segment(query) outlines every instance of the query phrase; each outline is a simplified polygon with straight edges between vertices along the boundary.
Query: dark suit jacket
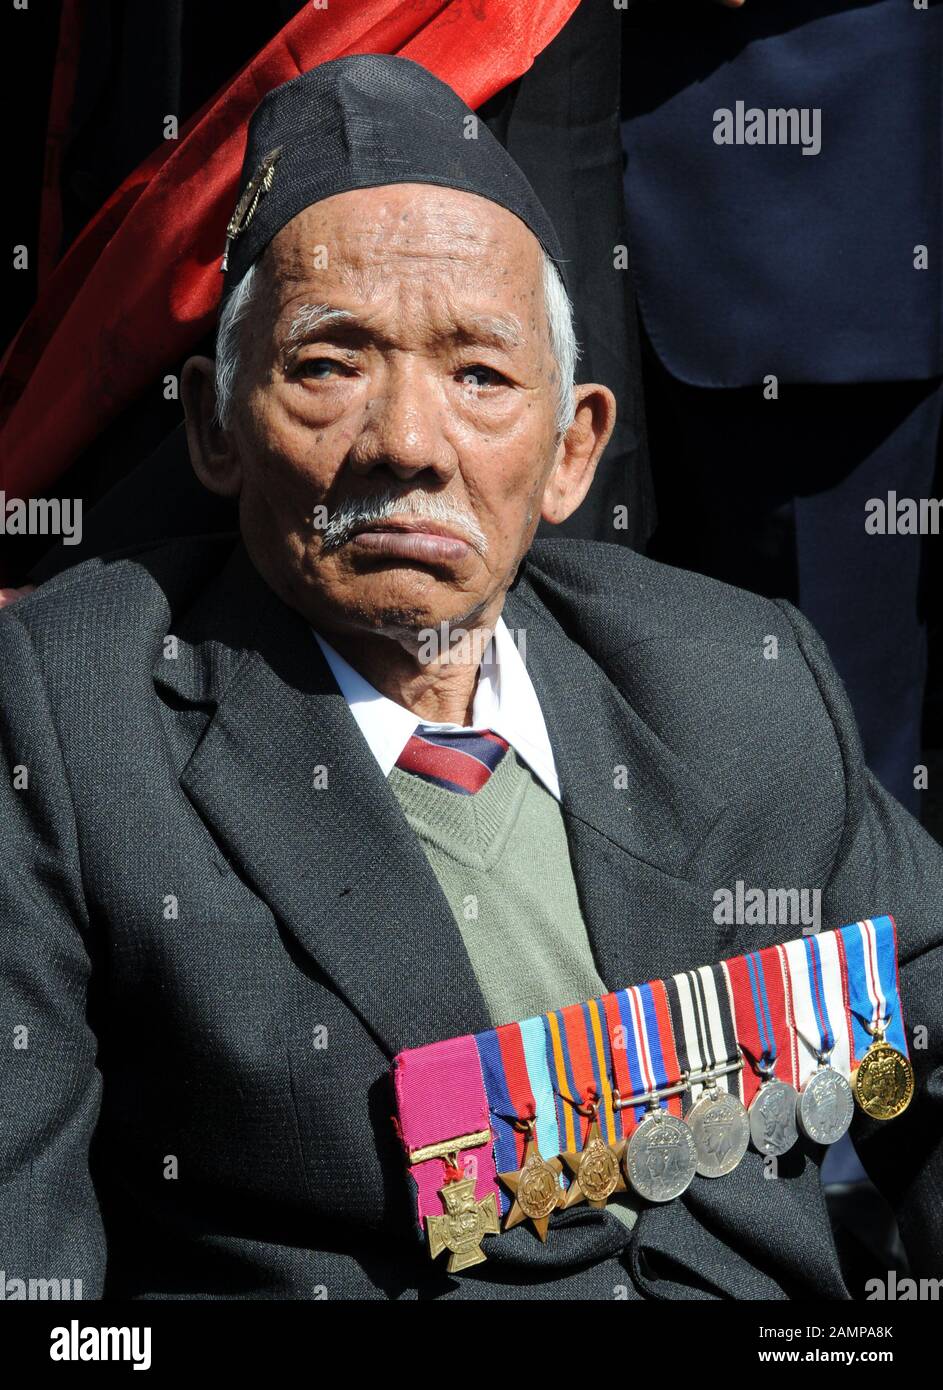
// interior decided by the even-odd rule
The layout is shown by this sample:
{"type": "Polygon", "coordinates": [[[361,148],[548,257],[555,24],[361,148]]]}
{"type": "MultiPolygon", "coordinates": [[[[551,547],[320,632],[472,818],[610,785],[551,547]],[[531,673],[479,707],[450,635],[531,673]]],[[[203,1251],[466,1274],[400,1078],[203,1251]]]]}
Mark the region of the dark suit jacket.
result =
{"type": "MultiPolygon", "coordinates": [[[[391,1121],[390,1058],[399,1050],[490,1024],[452,912],[302,619],[266,588],[235,538],[215,535],[87,563],[56,578],[0,616],[0,725],[4,757],[0,891],[0,1037],[0,1265],[9,1277],[82,1278],[85,1297],[353,1297],[847,1297],[818,1178],[822,1150],[796,1147],[771,1181],[753,1152],[724,1180],[696,1179],[682,1199],[644,1211],[631,1238],[611,1212],[576,1208],[560,1216],[544,1247],[523,1226],[490,1242],[488,1262],[454,1281],[429,1261],[414,1229],[409,1190],[391,1121]],[[28,769],[29,788],[13,790],[12,768],[28,769]],[[313,769],[324,766],[329,785],[316,789],[313,769]]],[[[621,547],[565,540],[536,544],[505,604],[506,621],[526,633],[526,656],[555,748],[573,867],[599,970],[617,988],[782,940],[784,928],[725,928],[713,922],[714,890],[732,885],[820,887],[826,927],[889,911],[898,917],[905,1019],[929,1027],[929,1048],[913,1051],[920,1093],[904,1117],[882,1127],[857,1114],[854,1132],[864,1163],[895,1205],[915,1272],[942,1274],[941,1034],[943,855],[866,771],[847,700],[812,629],[795,610],[641,558],[621,547]],[[628,791],[614,790],[615,766],[628,768],[628,791]],[[778,658],[764,659],[766,637],[778,638],[778,658]]]]}

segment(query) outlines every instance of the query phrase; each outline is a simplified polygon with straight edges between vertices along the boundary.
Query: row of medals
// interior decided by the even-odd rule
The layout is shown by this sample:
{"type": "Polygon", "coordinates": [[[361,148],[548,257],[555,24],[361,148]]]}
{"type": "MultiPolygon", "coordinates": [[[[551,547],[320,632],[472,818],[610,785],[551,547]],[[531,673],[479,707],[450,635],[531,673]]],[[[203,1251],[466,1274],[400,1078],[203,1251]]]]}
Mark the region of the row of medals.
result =
{"type": "Polygon", "coordinates": [[[792,1085],[777,1078],[771,1068],[761,1070],[762,1082],[747,1110],[736,1095],[717,1087],[718,1076],[741,1069],[742,1061],[696,1074],[639,1101],[615,1099],[615,1109],[647,1102],[649,1109],[628,1140],[609,1146],[600,1135],[597,1102],[588,1107],[590,1123],[582,1150],[546,1159],[539,1153],[533,1121],[527,1125],[524,1163],[518,1172],[498,1175],[514,1198],[504,1229],[529,1218],[542,1240],[552,1211],[585,1201],[592,1207],[602,1207],[614,1193],[631,1189],[650,1202],[666,1202],[682,1194],[696,1174],[713,1179],[730,1173],[739,1163],[751,1142],[763,1156],[781,1156],[791,1149],[801,1133],[816,1144],[831,1145],[843,1136],[851,1124],[855,1102],[873,1119],[894,1119],[908,1106],[915,1088],[911,1063],[876,1031],[876,1039],[848,1080],[831,1065],[827,1054],[820,1054],[817,1067],[798,1092],[792,1085]],[[703,1092],[682,1120],[660,1106],[660,1099],[689,1089],[696,1082],[703,1084],[703,1092]],[[572,1176],[565,1192],[558,1178],[565,1166],[572,1176]]]}

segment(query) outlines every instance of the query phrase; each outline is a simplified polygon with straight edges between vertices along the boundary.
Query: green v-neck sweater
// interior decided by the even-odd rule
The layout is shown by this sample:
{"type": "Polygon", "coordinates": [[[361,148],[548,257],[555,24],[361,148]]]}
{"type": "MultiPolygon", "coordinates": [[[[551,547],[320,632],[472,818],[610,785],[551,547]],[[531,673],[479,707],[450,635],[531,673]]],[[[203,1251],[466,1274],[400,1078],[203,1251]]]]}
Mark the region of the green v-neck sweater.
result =
{"type": "Polygon", "coordinates": [[[595,966],[571,868],[567,838],[559,804],[510,748],[482,788],[474,795],[457,794],[394,766],[388,781],[418,837],[455,916],[494,1025],[517,1021],[606,993],[595,966]]]}
{"type": "MultiPolygon", "coordinates": [[[[484,786],[473,796],[452,792],[394,766],[388,781],[420,842],[458,924],[493,1025],[518,1021],[604,994],[608,991],[596,968],[573,877],[564,822],[558,801],[509,748],[484,786]]],[[[633,1198],[621,1193],[607,1205],[629,1228],[634,1224],[637,1207],[633,1198]]]]}

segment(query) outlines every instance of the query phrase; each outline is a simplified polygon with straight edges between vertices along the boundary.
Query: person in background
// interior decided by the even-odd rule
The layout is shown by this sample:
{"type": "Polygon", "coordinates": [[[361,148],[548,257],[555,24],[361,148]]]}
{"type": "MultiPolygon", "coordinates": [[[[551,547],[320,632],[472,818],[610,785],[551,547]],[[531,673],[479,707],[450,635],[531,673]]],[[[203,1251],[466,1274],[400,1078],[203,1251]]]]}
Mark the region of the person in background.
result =
{"type": "MultiPolygon", "coordinates": [[[[882,0],[750,0],[733,14],[697,0],[652,4],[642,0],[625,16],[623,57],[623,136],[630,243],[645,341],[646,406],[659,524],[649,553],[754,591],[794,601],[823,636],[855,710],[868,763],[886,789],[918,816],[928,783],[921,726],[928,656],[928,535],[895,531],[889,494],[918,503],[934,495],[943,405],[941,126],[943,5],[882,0]]],[[[831,1153],[825,1175],[846,1182],[863,1176],[849,1143],[831,1153]]]]}

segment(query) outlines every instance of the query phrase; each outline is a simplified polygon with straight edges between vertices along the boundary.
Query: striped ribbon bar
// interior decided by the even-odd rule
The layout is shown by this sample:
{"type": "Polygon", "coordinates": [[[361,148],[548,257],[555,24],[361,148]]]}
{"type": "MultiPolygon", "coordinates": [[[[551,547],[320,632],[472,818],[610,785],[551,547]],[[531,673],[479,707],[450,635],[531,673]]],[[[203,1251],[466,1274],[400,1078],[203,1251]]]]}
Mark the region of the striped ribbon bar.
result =
{"type": "Polygon", "coordinates": [[[580,1005],[570,1006],[546,1015],[547,1060],[554,1090],[559,1132],[564,1141],[561,1151],[580,1151],[590,1123],[590,1117],[585,1112],[589,1102],[599,1102],[598,1115],[602,1139],[608,1144],[616,1143],[617,1121],[613,1108],[611,1048],[603,1000],[597,999],[580,1005]]]}
{"type": "MultiPolygon", "coordinates": [[[[723,965],[714,965],[678,974],[667,982],[674,1033],[678,1041],[682,1071],[696,1073],[733,1061],[738,1055],[738,1042],[732,1006],[732,996],[723,965]]],[[[728,1090],[742,1100],[739,1072],[718,1076],[717,1089],[728,1090]]],[[[690,1090],[690,1100],[696,1103],[704,1088],[703,1083],[694,1082],[690,1090]]]]}
{"type": "Polygon", "coordinates": [[[892,917],[863,920],[841,931],[838,949],[842,963],[843,991],[846,1004],[846,1022],[852,1064],[858,1064],[874,1040],[869,1028],[880,1022],[887,1022],[886,1041],[905,1056],[909,1056],[900,1005],[896,926],[892,917]]]}
{"type": "MultiPolygon", "coordinates": [[[[556,1110],[554,1083],[548,1060],[546,1031],[543,1018],[537,1018],[502,1026],[474,1037],[486,1089],[494,1138],[494,1164],[496,1172],[513,1172],[523,1163],[527,1121],[535,1120],[538,1147],[545,1155],[554,1156],[563,1148],[556,1110]]],[[[499,1191],[499,1209],[504,1215],[511,1204],[508,1193],[499,1191]]]]}
{"type": "Polygon", "coordinates": [[[793,1026],[792,984],[783,947],[774,946],[723,962],[733,1011],[736,1039],[751,1066],[744,1068],[742,1101],[748,1105],[759,1088],[762,1065],[772,1068],[777,1079],[793,1086],[797,1085],[798,1045],[793,1026]]]}
{"type": "MultiPolygon", "coordinates": [[[[683,1054],[673,1026],[667,985],[657,980],[605,997],[615,1002],[621,1027],[612,1048],[613,1056],[619,1058],[620,1069],[616,1071],[620,1099],[649,1095],[658,1087],[669,1086],[680,1080],[684,1069],[683,1054]]],[[[645,1101],[640,1099],[639,1104],[626,1106],[620,1110],[622,1125],[621,1137],[628,1139],[645,1115],[647,1108],[645,1101]]],[[[659,1101],[663,1108],[680,1117],[682,1112],[681,1094],[659,1101]]]]}
{"type": "MultiPolygon", "coordinates": [[[[786,943],[783,947],[792,986],[792,999],[796,1032],[799,1044],[795,1084],[801,1089],[816,1069],[818,1052],[830,1053],[832,1065],[847,1078],[853,1065],[850,1049],[850,1034],[847,1026],[844,975],[842,964],[842,932],[829,932],[786,943]]],[[[893,939],[893,921],[888,918],[882,920],[890,924],[893,939]]]]}
{"type": "MultiPolygon", "coordinates": [[[[646,1098],[663,1089],[662,1107],[681,1120],[704,1090],[704,1075],[749,1107],[765,1072],[800,1090],[826,1055],[846,1080],[874,1042],[874,1027],[882,1028],[889,1044],[908,1057],[899,993],[896,929],[892,916],[882,916],[631,987],[519,1022],[400,1053],[393,1062],[400,1131],[414,1181],[420,1229],[442,1212],[442,1177],[475,1176],[475,1199],[495,1197],[503,1217],[513,1203],[498,1176],[520,1171],[534,1140],[544,1161],[581,1151],[595,1118],[602,1143],[616,1148],[634,1132],[647,1113],[646,1098]]],[[[561,1171],[561,1196],[574,1178],[561,1171]]]]}

